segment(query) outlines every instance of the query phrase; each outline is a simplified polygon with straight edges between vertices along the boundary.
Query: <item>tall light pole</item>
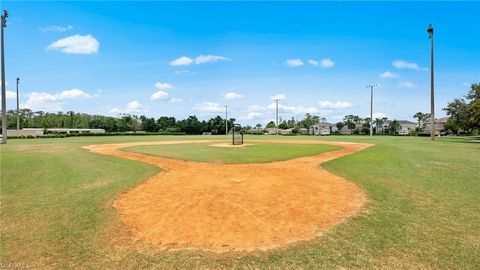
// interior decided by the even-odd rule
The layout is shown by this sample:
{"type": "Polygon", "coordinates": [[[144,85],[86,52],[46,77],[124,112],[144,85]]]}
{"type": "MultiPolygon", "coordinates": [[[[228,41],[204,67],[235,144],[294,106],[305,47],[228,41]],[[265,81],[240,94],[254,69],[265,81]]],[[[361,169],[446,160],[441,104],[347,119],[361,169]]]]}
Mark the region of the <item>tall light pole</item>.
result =
{"type": "Polygon", "coordinates": [[[371,104],[370,113],[370,136],[373,136],[373,89],[379,85],[377,84],[372,84],[365,87],[370,88],[371,92],[371,99],[370,106],[371,104]]]}
{"type": "Polygon", "coordinates": [[[17,77],[16,82],[16,90],[17,106],[16,114],[17,126],[17,131],[21,130],[20,129],[20,125],[19,110],[19,84],[20,78],[17,77]]]}
{"type": "Polygon", "coordinates": [[[4,47],[4,28],[6,28],[6,23],[8,15],[8,13],[5,9],[3,13],[1,16],[1,72],[2,94],[1,92],[2,100],[2,143],[5,144],[7,143],[7,124],[6,103],[6,93],[5,70],[4,47]]]}
{"type": "Polygon", "coordinates": [[[228,119],[227,121],[228,117],[227,119],[228,115],[228,106],[224,106],[225,108],[225,124],[226,128],[225,131],[226,133],[224,134],[228,135],[228,119]]]}
{"type": "Polygon", "coordinates": [[[433,142],[435,139],[435,123],[434,102],[434,30],[431,24],[430,24],[427,30],[429,37],[431,41],[431,65],[430,70],[431,80],[430,85],[431,83],[431,138],[433,142]]]}
{"type": "Polygon", "coordinates": [[[279,99],[274,99],[274,100],[276,103],[276,135],[280,134],[279,133],[278,114],[278,105],[279,99]]]}

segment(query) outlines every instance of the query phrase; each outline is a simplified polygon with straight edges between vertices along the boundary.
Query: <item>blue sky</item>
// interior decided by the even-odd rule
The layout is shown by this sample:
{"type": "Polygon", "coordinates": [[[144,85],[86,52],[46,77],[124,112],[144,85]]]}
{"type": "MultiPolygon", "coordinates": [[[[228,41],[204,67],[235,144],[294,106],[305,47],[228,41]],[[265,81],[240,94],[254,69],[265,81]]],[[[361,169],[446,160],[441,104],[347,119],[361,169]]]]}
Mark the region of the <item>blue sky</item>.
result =
{"type": "MultiPolygon", "coordinates": [[[[378,116],[410,120],[416,111],[429,112],[429,41],[426,29],[431,22],[435,28],[436,112],[440,117],[447,102],[466,93],[469,82],[480,82],[480,2],[453,3],[445,2],[305,2],[301,3],[211,2],[178,3],[150,2],[2,2],[2,8],[10,11],[6,36],[7,90],[15,91],[15,77],[21,77],[20,107],[51,111],[73,111],[109,115],[124,113],[143,114],[157,118],[163,115],[172,115],[180,119],[194,114],[203,120],[224,112],[224,105],[229,105],[229,115],[243,124],[265,123],[275,117],[272,97],[280,97],[280,114],[282,118],[301,117],[308,112],[326,117],[329,122],[338,122],[346,114],[355,114],[364,117],[369,114],[370,96],[366,84],[377,83],[382,86],[375,90],[374,113],[378,116]]],[[[8,108],[15,107],[14,93],[9,92],[8,108]]]]}

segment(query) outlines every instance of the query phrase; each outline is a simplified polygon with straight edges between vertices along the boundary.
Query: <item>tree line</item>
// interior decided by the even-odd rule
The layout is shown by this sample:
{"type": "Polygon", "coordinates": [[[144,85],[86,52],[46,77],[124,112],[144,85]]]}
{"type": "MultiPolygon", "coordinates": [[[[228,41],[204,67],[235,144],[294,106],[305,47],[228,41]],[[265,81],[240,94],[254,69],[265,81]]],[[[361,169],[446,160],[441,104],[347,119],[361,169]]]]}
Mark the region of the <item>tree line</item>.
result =
{"type": "MultiPolygon", "coordinates": [[[[128,114],[123,114],[117,117],[98,115],[92,115],[84,113],[77,113],[72,111],[52,113],[40,111],[33,111],[29,109],[20,109],[19,117],[20,119],[20,128],[80,128],[103,129],[107,132],[136,132],[140,131],[151,132],[185,133],[186,134],[201,134],[204,132],[210,132],[213,134],[224,134],[226,129],[225,124],[225,119],[219,116],[214,117],[208,120],[201,121],[195,116],[189,116],[188,118],[179,120],[174,117],[162,116],[157,119],[147,117],[143,115],[140,116],[128,114]]],[[[7,110],[7,117],[8,129],[16,129],[16,110],[7,110]]],[[[228,126],[232,127],[235,120],[232,118],[227,121],[228,126]]]]}
{"type": "MultiPolygon", "coordinates": [[[[138,131],[195,134],[201,134],[206,131],[215,134],[225,134],[225,119],[220,116],[201,121],[195,116],[190,116],[185,119],[178,119],[168,116],[162,116],[157,119],[144,116],[124,114],[117,117],[77,113],[72,111],[52,113],[27,109],[20,109],[20,128],[94,128],[103,129],[107,132],[119,132],[138,131]]],[[[462,132],[469,133],[480,131],[480,83],[473,83],[464,98],[456,98],[447,104],[445,110],[450,117],[444,127],[454,133],[462,132]]],[[[343,120],[334,124],[339,131],[347,127],[351,134],[368,134],[370,127],[370,118],[363,118],[357,115],[346,115],[343,120]]],[[[307,113],[303,119],[297,120],[293,118],[286,120],[280,120],[279,129],[293,129],[293,133],[298,133],[301,128],[308,129],[313,125],[321,123],[327,120],[323,117],[307,113]]],[[[395,119],[389,120],[385,117],[373,119],[373,127],[376,132],[396,134],[401,128],[400,122],[395,119]],[[384,129],[384,123],[388,124],[384,129]]],[[[418,112],[412,116],[417,120],[417,132],[425,129],[425,125],[430,122],[430,114],[418,112]]],[[[16,129],[16,110],[7,110],[8,129],[16,129]]],[[[263,126],[258,123],[255,127],[247,126],[243,128],[247,130],[254,128],[258,130],[263,130],[263,126]]],[[[276,122],[272,121],[266,124],[265,128],[276,128],[276,122]]],[[[236,119],[232,118],[227,121],[230,129],[236,119]]]]}
{"type": "Polygon", "coordinates": [[[447,104],[446,108],[443,109],[450,117],[447,121],[445,128],[455,133],[461,133],[459,132],[469,133],[480,132],[480,83],[472,83],[470,88],[466,95],[462,98],[456,98],[452,101],[447,104]]]}

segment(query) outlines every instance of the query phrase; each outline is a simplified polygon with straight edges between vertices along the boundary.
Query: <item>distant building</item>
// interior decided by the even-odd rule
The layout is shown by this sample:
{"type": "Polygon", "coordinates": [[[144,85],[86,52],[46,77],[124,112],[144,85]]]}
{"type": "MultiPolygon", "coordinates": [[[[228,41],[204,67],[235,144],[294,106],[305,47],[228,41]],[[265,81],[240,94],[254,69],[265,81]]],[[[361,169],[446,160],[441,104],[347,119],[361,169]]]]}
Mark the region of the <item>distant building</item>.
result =
{"type": "Polygon", "coordinates": [[[293,128],[288,128],[290,129],[279,129],[279,134],[284,135],[292,135],[293,133],[293,128]]]}
{"type": "Polygon", "coordinates": [[[307,135],[309,134],[309,130],[306,128],[300,128],[299,130],[298,128],[298,133],[302,135],[307,135]]]}
{"type": "Polygon", "coordinates": [[[47,129],[39,128],[25,128],[21,130],[30,131],[45,132],[46,130],[46,133],[61,133],[65,134],[78,133],[105,133],[105,129],[99,129],[79,128],[45,128],[47,129]]]}
{"type": "Polygon", "coordinates": [[[264,134],[273,135],[277,134],[277,128],[265,128],[264,130],[264,134]]]}
{"type": "Polygon", "coordinates": [[[247,130],[246,133],[249,134],[263,134],[265,132],[263,128],[260,128],[254,127],[252,128],[247,130]]]}
{"type": "Polygon", "coordinates": [[[29,130],[24,129],[20,130],[7,130],[7,137],[35,137],[42,136],[44,135],[44,131],[43,129],[39,130],[29,130]]]}
{"type": "MultiPolygon", "coordinates": [[[[435,133],[436,135],[440,135],[441,133],[446,131],[445,125],[449,118],[450,117],[444,117],[435,120],[435,133]]],[[[430,122],[428,123],[426,123],[425,127],[422,131],[422,133],[429,134],[431,130],[431,126],[430,122]]]]}
{"type": "Polygon", "coordinates": [[[416,123],[406,120],[399,120],[398,122],[400,123],[401,129],[397,131],[398,134],[403,135],[408,135],[415,131],[416,127],[416,123]]]}
{"type": "Polygon", "coordinates": [[[310,126],[309,130],[309,134],[312,135],[318,136],[318,135],[322,136],[323,135],[329,135],[336,131],[337,131],[337,129],[336,125],[327,122],[324,122],[316,124],[310,126]]]}
{"type": "MultiPolygon", "coordinates": [[[[413,122],[406,120],[396,120],[400,123],[400,128],[401,129],[397,130],[397,134],[402,135],[408,135],[415,131],[417,124],[413,122]]],[[[377,127],[376,130],[376,134],[391,134],[390,128],[389,127],[392,121],[388,120],[384,122],[383,121],[382,125],[377,127]]]]}

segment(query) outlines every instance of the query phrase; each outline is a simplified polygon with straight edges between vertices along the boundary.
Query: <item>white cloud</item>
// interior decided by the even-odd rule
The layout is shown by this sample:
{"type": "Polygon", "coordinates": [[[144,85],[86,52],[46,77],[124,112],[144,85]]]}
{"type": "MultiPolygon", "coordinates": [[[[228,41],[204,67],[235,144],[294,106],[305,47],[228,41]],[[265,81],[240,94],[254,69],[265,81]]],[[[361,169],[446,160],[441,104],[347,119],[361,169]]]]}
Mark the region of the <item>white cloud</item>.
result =
{"type": "Polygon", "coordinates": [[[319,61],[311,59],[310,58],[307,62],[311,65],[316,66],[320,66],[326,68],[330,68],[334,66],[335,64],[335,62],[328,58],[325,58],[319,61]]]}
{"type": "Polygon", "coordinates": [[[392,62],[392,64],[395,68],[402,69],[407,69],[420,70],[420,68],[418,64],[413,62],[409,62],[402,60],[396,60],[392,62]]]}
{"type": "Polygon", "coordinates": [[[7,89],[6,94],[6,99],[16,99],[16,93],[12,91],[8,91],[7,89]]]}
{"type": "MultiPolygon", "coordinates": [[[[317,113],[318,111],[318,109],[313,107],[293,106],[289,106],[281,104],[279,104],[278,107],[280,112],[290,113],[295,114],[317,113]]],[[[276,108],[276,104],[275,103],[271,103],[267,108],[273,110],[277,109],[276,108]]]]}
{"type": "Polygon", "coordinates": [[[304,64],[302,60],[300,59],[289,59],[285,61],[285,64],[290,67],[296,67],[303,66],[304,64]]]}
{"type": "Polygon", "coordinates": [[[169,90],[173,89],[173,86],[167,83],[164,83],[159,82],[155,83],[154,87],[158,89],[159,90],[169,90]]]}
{"type": "Polygon", "coordinates": [[[161,90],[160,90],[156,92],[151,95],[150,100],[163,100],[168,98],[168,93],[161,90]]]}
{"type": "Polygon", "coordinates": [[[132,113],[136,113],[145,112],[146,110],[144,106],[137,101],[132,101],[128,103],[127,104],[125,108],[112,108],[110,111],[110,113],[128,113],[126,114],[132,113]]]}
{"type": "Polygon", "coordinates": [[[58,111],[62,110],[65,101],[71,99],[88,98],[97,97],[86,93],[84,91],[77,89],[72,89],[68,90],[65,90],[59,93],[52,94],[47,92],[34,92],[27,94],[28,99],[26,103],[20,106],[36,111],[40,110],[45,111],[58,111]]]}
{"type": "Polygon", "coordinates": [[[325,58],[320,61],[321,66],[325,68],[330,68],[334,66],[335,64],[335,62],[328,58],[325,58]]]}
{"type": "Polygon", "coordinates": [[[310,65],[317,66],[321,63],[320,62],[315,60],[310,59],[307,61],[310,65]]]}
{"type": "Polygon", "coordinates": [[[183,56],[174,60],[169,63],[170,66],[187,66],[192,64],[193,63],[193,59],[190,58],[185,56],[183,56]]]}
{"type": "Polygon", "coordinates": [[[258,112],[248,112],[250,113],[246,113],[248,114],[240,117],[240,118],[246,120],[258,119],[259,118],[262,116],[262,113],[258,112]]]}
{"type": "MultiPolygon", "coordinates": [[[[223,56],[211,55],[200,55],[195,58],[195,60],[189,57],[185,56],[180,57],[174,60],[169,63],[170,66],[188,66],[194,63],[195,64],[200,64],[211,63],[220,61],[224,61],[231,60],[228,58],[223,56]]],[[[188,73],[190,72],[184,70],[177,73],[178,74],[183,74],[188,73]]]]}
{"type": "Polygon", "coordinates": [[[132,101],[128,103],[127,104],[126,108],[127,110],[125,111],[132,112],[140,112],[144,111],[144,107],[137,101],[132,101]]]}
{"type": "Polygon", "coordinates": [[[183,102],[183,99],[181,98],[172,98],[168,101],[171,103],[178,103],[183,102]]]}
{"type": "Polygon", "coordinates": [[[199,112],[202,113],[217,113],[224,112],[225,108],[219,104],[218,103],[210,102],[205,102],[197,104],[193,107],[194,110],[199,112]]]}
{"type": "Polygon", "coordinates": [[[51,25],[49,26],[43,27],[39,27],[40,32],[41,31],[48,32],[63,32],[71,30],[75,29],[74,28],[74,27],[70,25],[64,26],[51,25]]]}
{"type": "Polygon", "coordinates": [[[58,40],[50,44],[47,48],[47,50],[57,50],[69,54],[87,54],[98,53],[99,48],[99,44],[98,40],[91,35],[87,35],[83,36],[78,34],[76,35],[70,36],[63,39],[58,40]]]}
{"type": "Polygon", "coordinates": [[[401,88],[415,89],[419,87],[417,86],[411,82],[407,81],[404,81],[400,83],[399,86],[401,88]]]}
{"type": "Polygon", "coordinates": [[[383,78],[388,79],[399,78],[400,76],[399,74],[390,72],[391,71],[386,71],[382,73],[381,72],[380,77],[383,78]]]}
{"type": "Polygon", "coordinates": [[[233,92],[229,92],[225,94],[224,98],[230,100],[242,98],[243,96],[244,95],[233,92]]]}
{"type": "Polygon", "coordinates": [[[347,101],[334,101],[336,102],[328,101],[319,101],[320,108],[325,109],[344,109],[352,107],[352,103],[351,103],[347,101]]]}
{"type": "Polygon", "coordinates": [[[277,100],[275,99],[282,100],[286,98],[286,95],[284,94],[276,94],[278,95],[271,96],[270,99],[273,100],[277,100]]]}
{"type": "Polygon", "coordinates": [[[69,90],[65,90],[61,92],[59,96],[61,100],[62,99],[66,99],[79,98],[92,98],[93,96],[88,94],[83,91],[79,89],[71,89],[69,90]]]}
{"type": "Polygon", "coordinates": [[[28,108],[34,111],[58,111],[62,110],[62,106],[64,102],[59,98],[59,94],[52,94],[45,92],[34,92],[27,94],[28,98],[27,102],[20,107],[28,108]]]}
{"type": "Polygon", "coordinates": [[[231,60],[228,58],[223,56],[209,55],[201,55],[195,58],[195,64],[201,64],[214,62],[223,61],[231,60]]]}

